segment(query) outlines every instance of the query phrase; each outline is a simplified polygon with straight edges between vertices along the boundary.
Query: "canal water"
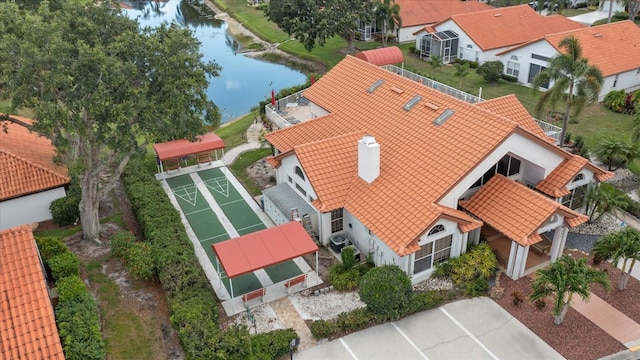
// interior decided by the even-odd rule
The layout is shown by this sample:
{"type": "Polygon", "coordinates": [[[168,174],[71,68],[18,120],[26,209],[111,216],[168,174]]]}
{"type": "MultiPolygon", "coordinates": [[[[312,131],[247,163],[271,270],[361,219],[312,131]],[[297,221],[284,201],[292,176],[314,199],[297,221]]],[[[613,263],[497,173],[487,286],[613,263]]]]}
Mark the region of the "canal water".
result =
{"type": "Polygon", "coordinates": [[[249,113],[251,108],[256,107],[260,101],[271,97],[271,90],[279,91],[284,88],[302,84],[307,80],[305,74],[282,65],[267,62],[236,53],[238,45],[226,32],[227,24],[214,18],[215,13],[203,4],[181,0],[170,0],[166,2],[147,1],[126,3],[134,9],[122,9],[131,18],[137,18],[141,26],[157,26],[163,22],[175,22],[192,30],[195,36],[201,43],[201,51],[205,61],[215,61],[222,69],[218,77],[211,78],[207,93],[209,97],[220,109],[223,123],[242,115],[249,113]]]}

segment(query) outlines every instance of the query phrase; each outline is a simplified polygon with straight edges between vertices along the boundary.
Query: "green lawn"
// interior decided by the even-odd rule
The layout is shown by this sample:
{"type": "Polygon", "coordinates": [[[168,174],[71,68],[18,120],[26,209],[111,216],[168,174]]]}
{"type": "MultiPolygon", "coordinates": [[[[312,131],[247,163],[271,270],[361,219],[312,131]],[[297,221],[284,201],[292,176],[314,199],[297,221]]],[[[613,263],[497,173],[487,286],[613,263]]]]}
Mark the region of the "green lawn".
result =
{"type": "Polygon", "coordinates": [[[251,178],[246,170],[248,166],[261,159],[271,154],[271,148],[266,148],[264,149],[259,149],[243,153],[238,157],[234,163],[228,166],[228,167],[234,175],[242,184],[251,196],[256,196],[261,194],[262,190],[258,184],[251,178]]]}

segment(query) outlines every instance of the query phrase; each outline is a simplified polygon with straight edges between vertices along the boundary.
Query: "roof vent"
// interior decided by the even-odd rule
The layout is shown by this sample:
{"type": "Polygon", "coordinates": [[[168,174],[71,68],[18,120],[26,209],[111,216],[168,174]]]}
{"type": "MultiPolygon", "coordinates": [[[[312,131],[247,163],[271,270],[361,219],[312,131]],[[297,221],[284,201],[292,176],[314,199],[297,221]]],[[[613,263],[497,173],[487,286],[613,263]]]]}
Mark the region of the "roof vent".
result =
{"type": "Polygon", "coordinates": [[[394,92],[398,94],[400,94],[404,93],[404,90],[401,89],[396,87],[391,87],[390,89],[394,92]]]}
{"type": "Polygon", "coordinates": [[[434,111],[439,109],[439,106],[430,102],[427,102],[423,105],[426,107],[430,109],[434,110],[434,111]]]}
{"type": "Polygon", "coordinates": [[[601,33],[596,33],[592,35],[595,37],[601,37],[604,35],[601,33]]]}
{"type": "Polygon", "coordinates": [[[380,79],[379,79],[375,81],[367,90],[368,93],[372,93],[380,86],[384,83],[384,80],[380,79]]]}
{"type": "Polygon", "coordinates": [[[446,109],[443,113],[438,116],[433,122],[435,125],[439,126],[441,125],[451,117],[455,112],[454,110],[450,109],[446,109]]]}
{"type": "Polygon", "coordinates": [[[404,110],[406,111],[410,111],[422,98],[422,96],[416,95],[406,103],[403,107],[404,110]]]}
{"type": "Polygon", "coordinates": [[[494,17],[500,17],[503,15],[500,13],[496,13],[498,14],[494,14],[494,17]]]}

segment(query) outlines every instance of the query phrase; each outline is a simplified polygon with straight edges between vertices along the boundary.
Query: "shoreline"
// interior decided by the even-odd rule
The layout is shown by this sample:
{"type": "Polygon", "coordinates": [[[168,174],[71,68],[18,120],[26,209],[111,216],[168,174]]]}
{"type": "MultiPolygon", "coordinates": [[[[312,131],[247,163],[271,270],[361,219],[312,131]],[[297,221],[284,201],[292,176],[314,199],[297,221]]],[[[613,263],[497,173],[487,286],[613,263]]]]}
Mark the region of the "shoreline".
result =
{"type": "Polygon", "coordinates": [[[309,60],[302,59],[277,48],[278,43],[271,43],[262,39],[247,29],[234,18],[219,8],[210,0],[205,0],[205,5],[216,13],[215,18],[224,21],[227,25],[227,31],[234,39],[240,35],[248,37],[262,46],[263,50],[255,51],[246,51],[241,53],[247,56],[259,58],[263,58],[262,54],[270,53],[282,58],[283,62],[276,62],[292,67],[287,62],[296,64],[303,67],[310,72],[322,74],[328,70],[325,64],[309,60]]]}

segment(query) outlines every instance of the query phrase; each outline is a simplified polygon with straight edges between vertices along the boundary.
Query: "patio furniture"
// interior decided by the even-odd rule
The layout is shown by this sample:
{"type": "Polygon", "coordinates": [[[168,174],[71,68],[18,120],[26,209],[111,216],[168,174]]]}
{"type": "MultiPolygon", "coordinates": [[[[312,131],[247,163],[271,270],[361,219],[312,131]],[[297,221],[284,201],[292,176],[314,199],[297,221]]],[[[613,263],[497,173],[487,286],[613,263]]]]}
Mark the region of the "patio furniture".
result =
{"type": "Polygon", "coordinates": [[[542,241],[539,242],[531,245],[531,249],[537,254],[541,256],[547,255],[550,251],[552,245],[552,241],[544,235],[540,235],[542,236],[542,241]]]}
{"type": "Polygon", "coordinates": [[[253,299],[260,298],[262,302],[267,290],[265,288],[261,288],[250,292],[243,295],[242,298],[243,303],[245,303],[253,299]]]}

